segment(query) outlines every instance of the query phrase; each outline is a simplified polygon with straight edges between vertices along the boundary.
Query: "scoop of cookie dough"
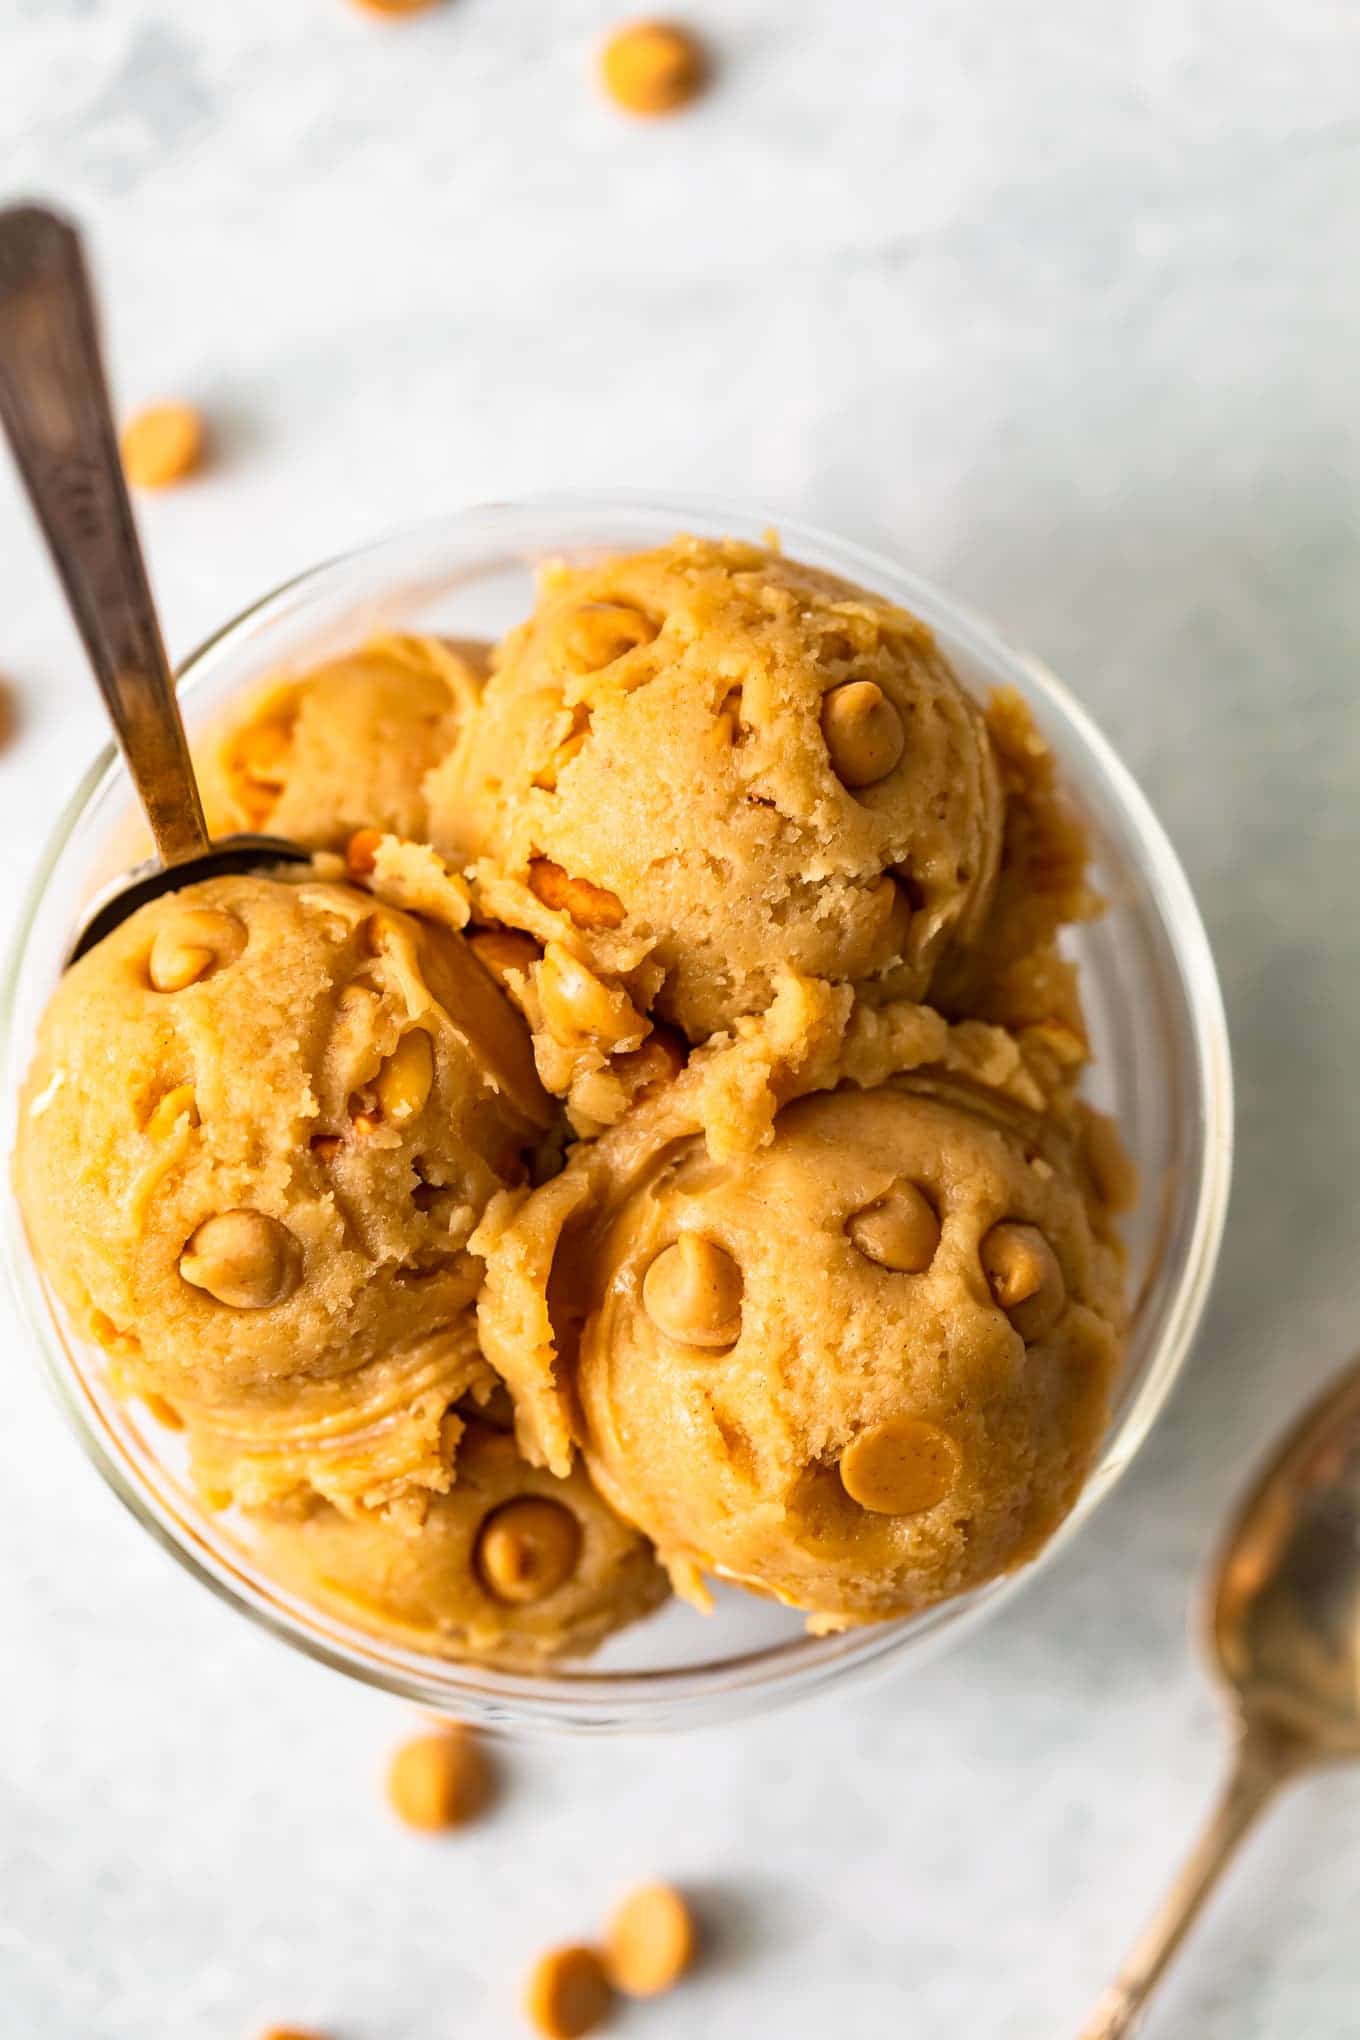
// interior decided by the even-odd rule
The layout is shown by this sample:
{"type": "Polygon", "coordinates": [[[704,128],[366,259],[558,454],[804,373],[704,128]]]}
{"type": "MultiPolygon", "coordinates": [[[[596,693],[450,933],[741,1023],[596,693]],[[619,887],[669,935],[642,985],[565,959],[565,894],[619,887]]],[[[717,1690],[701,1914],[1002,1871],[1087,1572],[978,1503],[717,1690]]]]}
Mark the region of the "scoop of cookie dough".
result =
{"type": "Polygon", "coordinates": [[[300,1591],[386,1638],[437,1654],[527,1668],[551,1658],[587,1652],[617,1629],[651,1611],[667,1596],[668,1583],[647,1542],[605,1506],[580,1467],[564,1480],[525,1464],[508,1434],[474,1420],[460,1443],[456,1484],[433,1499],[420,1525],[408,1531],[379,1517],[347,1516],[320,1502],[300,1510],[259,1511],[252,1520],[269,1564],[300,1591]]]}
{"type": "Polygon", "coordinates": [[[617,975],[696,1042],[767,1004],[777,967],[917,997],[950,947],[973,939],[991,900],[1001,832],[999,780],[983,719],[920,622],[881,598],[749,544],[683,538],[656,551],[547,575],[535,614],[500,647],[494,672],[450,759],[427,783],[433,840],[450,857],[480,860],[490,915],[520,925],[617,975]]]}
{"type": "Polygon", "coordinates": [[[270,681],[249,696],[194,752],[209,828],[214,837],[241,831],[269,831],[315,849],[342,849],[351,834],[368,827],[415,840],[426,838],[428,817],[422,782],[447,753],[481,686],[485,654],[477,645],[453,645],[428,637],[388,635],[297,677],[270,681]]]}
{"type": "Polygon", "coordinates": [[[518,1180],[549,1116],[520,1020],[460,938],[338,883],[245,876],[214,879],[147,904],[64,975],[50,1000],[21,1102],[15,1176],[37,1259],[77,1326],[111,1352],[125,1387],[164,1398],[183,1417],[216,1409],[229,1429],[248,1423],[252,1404],[277,1425],[280,1399],[297,1390],[307,1425],[325,1439],[329,1385],[350,1404],[369,1394],[359,1375],[447,1329],[474,1296],[481,1268],[466,1243],[492,1193],[518,1180]]]}
{"type": "MultiPolygon", "coordinates": [[[[622,1193],[567,1222],[547,1284],[558,1349],[556,1385],[599,1491],[653,1540],[680,1584],[711,1571],[807,1611],[824,1627],[906,1613],[973,1587],[1029,1558],[1070,1510],[1101,1439],[1120,1342],[1119,1257],[1093,1229],[1077,1159],[1042,1123],[1021,1112],[893,1085],[803,1099],[778,1114],[771,1144],[752,1155],[715,1163],[700,1140],[668,1143],[622,1193]]],[[[536,1195],[562,1201],[560,1181],[536,1195]]]]}

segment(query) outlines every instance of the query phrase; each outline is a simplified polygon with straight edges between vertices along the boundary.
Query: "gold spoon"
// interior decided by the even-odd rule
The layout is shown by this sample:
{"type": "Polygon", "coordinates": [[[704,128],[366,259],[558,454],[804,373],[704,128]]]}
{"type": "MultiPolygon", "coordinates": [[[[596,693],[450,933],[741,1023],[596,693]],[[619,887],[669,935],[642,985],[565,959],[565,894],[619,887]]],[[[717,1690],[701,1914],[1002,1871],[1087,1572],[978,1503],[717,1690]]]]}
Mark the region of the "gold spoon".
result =
{"type": "Polygon", "coordinates": [[[81,955],[151,897],[223,873],[306,859],[307,853],[281,838],[236,834],[214,847],[210,841],[128,498],[100,352],[93,295],[76,230],[59,215],[32,205],[0,211],[0,416],[153,835],[160,860],[120,881],[87,922],[68,960],[81,955]]]}
{"type": "Polygon", "coordinates": [[[1080,2040],[1121,2040],[1138,2030],[1151,1993],[1243,1838],[1281,1786],[1313,1767],[1360,1758],[1360,1362],[1355,1362],[1312,1407],[1258,1478],[1224,1543],[1211,1583],[1206,1625],[1209,1650],[1232,1710],[1236,1745],[1234,1762],[1219,1804],[1171,1891],[1085,2027],[1080,2040]]]}

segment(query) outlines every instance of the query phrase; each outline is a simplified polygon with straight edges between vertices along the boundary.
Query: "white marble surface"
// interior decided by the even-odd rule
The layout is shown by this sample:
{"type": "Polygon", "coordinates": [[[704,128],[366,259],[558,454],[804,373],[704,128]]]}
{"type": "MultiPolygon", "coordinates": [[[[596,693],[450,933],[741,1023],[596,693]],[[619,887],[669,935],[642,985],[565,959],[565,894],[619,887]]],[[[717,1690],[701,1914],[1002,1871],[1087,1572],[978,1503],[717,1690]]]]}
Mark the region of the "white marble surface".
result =
{"type": "MultiPolygon", "coordinates": [[[[177,651],[265,585],[351,539],[467,499],[571,483],[730,492],[886,546],[991,613],[1073,680],[1143,777],[1184,853],[1218,948],[1235,1032],[1242,1114],[1238,1185],[1220,1286],[1191,1370],[1141,1463],[1092,1527],[994,1626],[918,1677],[692,1741],[519,1751],[502,1815],[447,1848],[394,1833],[371,1785],[395,1712],[246,1629],[193,1588],[114,1505],[65,1435],[4,1319],[5,1421],[0,1427],[0,2032],[12,2040],[247,2040],[270,2019],[311,2020],[341,2040],[487,2040],[517,2031],[515,1976],[540,1942],[589,1930],[610,1894],[637,1872],[674,1873],[722,1902],[724,1940],[693,1989],[624,2021],[638,2035],[890,2033],[1040,2040],[1071,2034],[1198,1820],[1220,1758],[1215,1708],[1185,1640],[1190,1581],[1247,1460],[1357,1338],[1360,1087],[1354,1085],[1360,564],[1357,20],[1351,0],[837,0],[714,0],[692,7],[723,53],[721,89],[689,119],[651,130],[622,123],[589,89],[588,54],[614,0],[460,0],[394,28],[333,0],[0,0],[0,176],[9,192],[57,195],[90,221],[107,285],[120,395],[193,394],[222,425],[225,459],[211,480],[145,507],[144,528],[177,651]]],[[[1360,1776],[1300,1789],[1234,1875],[1148,2027],[1149,2040],[1333,2040],[1359,2028],[1360,1776]]],[[[22,739],[0,762],[0,868],[9,912],[46,824],[101,734],[90,691],[8,470],[0,465],[0,663],[23,689],[22,739]]]]}

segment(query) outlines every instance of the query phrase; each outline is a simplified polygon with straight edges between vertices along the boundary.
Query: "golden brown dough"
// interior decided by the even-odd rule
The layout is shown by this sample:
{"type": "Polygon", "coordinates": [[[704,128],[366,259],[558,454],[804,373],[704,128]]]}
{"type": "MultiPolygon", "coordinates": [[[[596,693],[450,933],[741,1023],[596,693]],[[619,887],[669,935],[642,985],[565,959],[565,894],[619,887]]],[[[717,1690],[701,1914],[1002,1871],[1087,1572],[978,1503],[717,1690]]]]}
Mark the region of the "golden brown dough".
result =
{"type": "MultiPolygon", "coordinates": [[[[869,1091],[845,1089],[785,1106],[765,1149],[720,1163],[697,1138],[657,1141],[649,1165],[634,1154],[615,1182],[576,1168],[534,1194],[514,1223],[520,1242],[533,1238],[537,1205],[547,1228],[540,1266],[548,1335],[540,1397],[557,1402],[603,1496],[652,1538],[680,1585],[711,1571],[807,1610],[822,1627],[910,1612],[979,1584],[1031,1556],[1072,1505],[1102,1435],[1122,1324],[1119,1259],[1094,1229],[1068,1132],[997,1098],[989,1111],[978,1088],[921,1076],[869,1091]]],[[[499,1292],[496,1246],[492,1247],[491,1307],[499,1292]]]]}
{"type": "Polygon", "coordinates": [[[910,1613],[1028,1559],[1068,1512],[1099,1446],[1124,1329],[1117,1219],[1137,1187],[1116,1129],[1077,1096],[1091,1050],[1064,927],[1094,914],[1086,832],[1023,700],[1005,691],[979,709],[918,621],[877,596],[748,543],[681,538],[652,552],[545,572],[535,611],[495,652],[392,635],[254,694],[202,754],[213,827],[276,829],[317,850],[309,870],[194,886],[145,908],[62,979],[45,1018],[22,1100],[15,1177],[37,1257],[77,1326],[109,1354],[115,1384],[180,1431],[204,1498],[246,1511],[267,1559],[301,1591],[414,1648],[527,1668],[591,1646],[667,1591],[652,1546],[694,1600],[711,1572],[804,1609],[818,1629],[910,1613]]]}
{"type": "Polygon", "coordinates": [[[516,1669],[593,1649],[611,1632],[651,1611],[667,1596],[667,1582],[645,1539],[617,1518],[595,1492],[582,1468],[563,1480],[524,1463],[509,1435],[473,1420],[461,1441],[454,1486],[431,1501],[423,1521],[412,1530],[381,1517],[346,1516],[319,1502],[308,1509],[259,1512],[251,1518],[267,1558],[290,1583],[366,1628],[411,1647],[516,1669]],[[559,1514],[574,1532],[572,1563],[533,1593],[505,1593],[503,1583],[486,1571],[485,1547],[509,1514],[529,1504],[559,1514]]]}
{"type": "Polygon", "coordinates": [[[113,1355],[125,1386],[165,1398],[184,1419],[204,1412],[217,1458],[229,1460],[232,1434],[248,1434],[257,1470],[314,1467],[322,1492],[391,1476],[376,1439],[365,1437],[365,1467],[336,1472],[335,1440],[387,1409],[418,1466],[446,1401],[470,1382],[467,1350],[429,1347],[466,1312],[482,1272],[467,1242],[492,1193],[524,1177],[528,1156],[550,1119],[519,1020],[460,938],[334,883],[246,876],[217,879],[148,904],[64,975],[47,1010],[21,1105],[15,1175],[38,1258],[78,1326],[113,1355]]]}
{"type": "Polygon", "coordinates": [[[919,621],[878,597],[749,544],[682,538],[653,552],[547,574],[535,614],[500,647],[493,674],[450,759],[426,783],[433,839],[451,859],[479,859],[484,909],[626,981],[632,997],[699,1041],[770,1002],[776,967],[917,997],[946,953],[976,937],[990,903],[1001,836],[1000,788],[984,722],[919,621]]]}
{"type": "Polygon", "coordinates": [[[318,850],[342,850],[352,833],[368,827],[422,841],[429,835],[423,784],[427,773],[446,756],[481,687],[485,669],[485,648],[427,637],[386,635],[302,675],[267,681],[234,709],[223,726],[194,748],[209,828],[214,837],[241,831],[268,831],[318,850]]]}

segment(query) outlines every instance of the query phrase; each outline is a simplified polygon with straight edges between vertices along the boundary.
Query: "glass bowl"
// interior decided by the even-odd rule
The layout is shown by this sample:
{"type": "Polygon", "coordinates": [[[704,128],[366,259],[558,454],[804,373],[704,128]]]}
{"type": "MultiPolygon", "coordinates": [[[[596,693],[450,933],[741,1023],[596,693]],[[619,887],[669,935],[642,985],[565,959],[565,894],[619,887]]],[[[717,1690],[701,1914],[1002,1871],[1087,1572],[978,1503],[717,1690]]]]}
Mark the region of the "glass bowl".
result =
{"type": "MultiPolygon", "coordinates": [[[[897,564],[813,530],[784,525],[780,534],[789,553],[881,592],[927,620],[966,683],[980,695],[999,683],[1019,687],[1059,757],[1093,830],[1096,880],[1109,906],[1101,920],[1074,932],[1096,1054],[1090,1095],[1118,1117],[1142,1175],[1141,1201],[1128,1222],[1133,1316],[1129,1350],[1101,1458],[1065,1528],[1031,1567],[915,1617],[823,1638],[806,1637],[796,1614],[727,1588],[708,1618],[674,1602],[579,1665],[528,1676],[448,1662],[380,1641],[290,1594],[260,1569],[228,1516],[210,1514],[195,1498],[175,1436],[109,1394],[97,1354],[74,1337],[33,1263],[11,1195],[7,1207],[6,1244],[13,1281],[45,1372],[87,1453],[131,1512],[184,1566],[228,1602],[313,1658],[432,1710],[501,1727],[593,1731],[670,1729],[756,1711],[876,1666],[909,1667],[995,1610],[1096,1508],[1128,1465],[1169,1393],[1202,1314],[1224,1222],[1231,1156],[1231,1068],[1221,997],[1203,928],[1181,867],[1140,791],[1077,702],[1042,668],[897,564]]],[[[535,565],[547,556],[578,559],[660,543],[680,531],[761,538],[765,521],[717,503],[570,497],[470,509],[376,543],[296,578],[229,624],[184,664],[181,693],[191,736],[249,681],[276,667],[322,658],[381,628],[491,639],[529,610],[535,565]]],[[[9,1148],[15,1101],[39,1016],[90,898],[141,854],[145,839],[121,759],[106,751],[58,821],[25,905],[2,996],[9,1148]]]]}

